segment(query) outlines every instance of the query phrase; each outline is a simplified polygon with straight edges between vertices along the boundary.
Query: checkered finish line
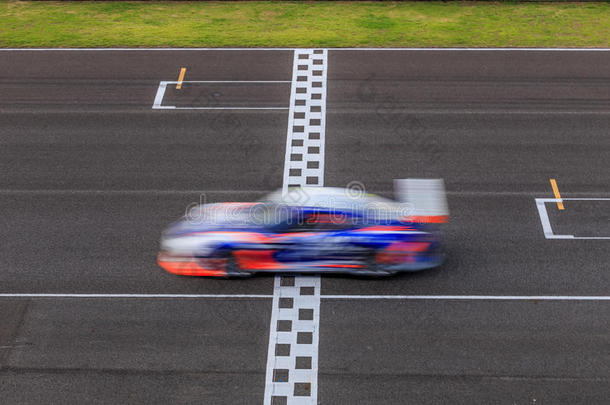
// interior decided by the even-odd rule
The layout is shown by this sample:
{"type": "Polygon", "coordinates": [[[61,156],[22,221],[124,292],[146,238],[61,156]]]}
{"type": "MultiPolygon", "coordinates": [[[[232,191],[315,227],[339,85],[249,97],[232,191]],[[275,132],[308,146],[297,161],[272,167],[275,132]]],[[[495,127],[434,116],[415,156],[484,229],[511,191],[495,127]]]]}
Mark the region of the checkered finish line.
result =
{"type": "Polygon", "coordinates": [[[303,186],[323,186],[324,162],[324,148],[326,101],[327,59],[327,50],[302,49],[294,51],[294,61],[291,91],[283,183],[283,192],[287,191],[288,187],[303,186]]]}
{"type": "Polygon", "coordinates": [[[277,276],[275,280],[266,381],[265,394],[265,405],[317,404],[317,378],[320,294],[320,277],[290,276],[277,276]]]}
{"type": "MultiPolygon", "coordinates": [[[[264,400],[264,405],[317,405],[318,353],[321,281],[320,276],[275,276],[272,304],[264,400]]],[[[327,65],[327,50],[307,49],[296,49],[294,53],[293,77],[291,91],[283,183],[283,194],[288,194],[290,187],[313,186],[324,186],[324,155],[327,65]]],[[[288,195],[298,194],[298,188],[288,195]]]]}

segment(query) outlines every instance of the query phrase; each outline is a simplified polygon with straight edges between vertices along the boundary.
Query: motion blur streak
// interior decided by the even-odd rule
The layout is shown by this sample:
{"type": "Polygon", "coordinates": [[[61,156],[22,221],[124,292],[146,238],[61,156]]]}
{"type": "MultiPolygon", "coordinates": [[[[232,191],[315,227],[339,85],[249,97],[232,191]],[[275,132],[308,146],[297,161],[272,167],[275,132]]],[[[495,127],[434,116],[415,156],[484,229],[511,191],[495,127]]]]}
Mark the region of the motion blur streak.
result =
{"type": "Polygon", "coordinates": [[[224,270],[216,269],[210,269],[204,268],[197,262],[195,258],[189,257],[185,258],[182,260],[177,257],[172,257],[159,252],[158,259],[158,264],[164,269],[172,274],[188,276],[226,276],[226,272],[224,270]]]}

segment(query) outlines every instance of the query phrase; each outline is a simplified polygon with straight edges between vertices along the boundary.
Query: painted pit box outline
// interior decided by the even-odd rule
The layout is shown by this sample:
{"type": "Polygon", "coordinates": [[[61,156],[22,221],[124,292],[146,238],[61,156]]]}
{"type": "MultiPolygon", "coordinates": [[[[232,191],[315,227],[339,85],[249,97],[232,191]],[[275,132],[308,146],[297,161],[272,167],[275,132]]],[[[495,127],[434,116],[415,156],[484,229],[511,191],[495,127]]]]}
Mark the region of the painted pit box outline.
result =
{"type": "Polygon", "coordinates": [[[168,105],[162,105],[166,89],[168,85],[172,85],[192,83],[195,84],[199,83],[204,84],[273,84],[291,84],[291,81],[236,81],[227,80],[223,81],[161,81],[159,84],[152,108],[153,109],[189,110],[288,110],[290,106],[280,107],[268,107],[264,106],[260,107],[240,107],[230,106],[208,107],[199,107],[195,106],[185,107],[179,107],[168,105]]]}
{"type": "Polygon", "coordinates": [[[610,198],[563,198],[559,199],[553,198],[536,198],[535,200],[544,233],[546,239],[568,239],[591,240],[610,240],[610,236],[585,236],[563,235],[554,234],[552,228],[545,205],[547,203],[556,203],[566,201],[610,201],[610,198]]]}

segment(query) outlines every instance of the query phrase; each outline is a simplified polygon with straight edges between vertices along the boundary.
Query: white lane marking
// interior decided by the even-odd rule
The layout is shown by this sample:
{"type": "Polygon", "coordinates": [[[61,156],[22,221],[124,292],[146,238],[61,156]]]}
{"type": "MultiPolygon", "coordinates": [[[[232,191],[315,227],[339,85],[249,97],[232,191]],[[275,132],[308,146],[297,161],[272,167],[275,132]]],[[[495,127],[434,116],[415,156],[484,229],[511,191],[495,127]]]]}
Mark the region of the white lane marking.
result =
{"type": "Polygon", "coordinates": [[[0,48],[0,51],[294,51],[296,48],[260,48],[255,48],[0,48]]]}
{"type": "Polygon", "coordinates": [[[610,114],[610,111],[568,111],[564,110],[558,111],[528,110],[492,110],[494,109],[486,110],[470,110],[466,109],[460,110],[444,110],[440,109],[434,110],[427,110],[409,109],[404,111],[409,113],[416,114],[439,115],[453,114],[456,115],[464,115],[468,114],[473,115],[606,115],[610,114]]]}
{"type": "Polygon", "coordinates": [[[40,189],[42,190],[25,189],[21,190],[17,189],[0,189],[0,194],[17,195],[26,194],[60,195],[81,194],[101,194],[120,195],[129,194],[133,195],[150,194],[164,194],[168,195],[187,194],[199,194],[202,198],[207,193],[216,193],[233,194],[235,193],[244,194],[248,193],[261,194],[268,192],[268,190],[227,190],[217,189],[197,190],[157,190],[153,189],[147,190],[112,190],[90,189],[64,189],[50,190],[40,189]]]}
{"type": "MultiPolygon", "coordinates": [[[[51,195],[58,194],[156,194],[169,194],[167,195],[180,194],[209,193],[223,193],[227,194],[240,193],[248,193],[263,194],[269,191],[264,189],[258,190],[225,190],[221,189],[197,190],[157,190],[153,189],[145,190],[123,190],[117,189],[113,190],[91,189],[59,189],[55,190],[43,189],[0,189],[0,194],[16,195],[23,194],[47,194],[51,195]]],[[[500,191],[445,191],[449,195],[456,195],[475,196],[482,195],[488,198],[510,196],[526,196],[534,198],[535,195],[540,194],[540,191],[518,191],[514,192],[500,191]]],[[[374,194],[383,194],[386,190],[366,190],[374,194]]],[[[595,192],[587,193],[582,191],[581,194],[587,194],[598,195],[601,193],[595,192]]],[[[583,198],[579,200],[587,200],[587,198],[583,198]]],[[[564,197],[563,200],[569,200],[564,197]]]]}
{"type": "MultiPolygon", "coordinates": [[[[610,198],[600,197],[586,197],[580,198],[574,197],[566,198],[562,197],[559,201],[589,201],[610,201],[610,198]]],[[[542,198],[538,200],[543,200],[547,202],[554,202],[558,201],[558,199],[550,198],[542,198]]]]}
{"type": "Polygon", "coordinates": [[[253,299],[264,298],[266,299],[274,297],[272,295],[254,294],[95,294],[77,293],[73,294],[67,293],[0,293],[0,298],[107,298],[134,299],[167,298],[177,299],[180,298],[209,298],[240,299],[244,298],[249,299],[253,299]]]}
{"type": "Polygon", "coordinates": [[[293,83],[290,81],[280,81],[274,80],[276,81],[248,80],[247,81],[241,80],[201,80],[195,81],[163,81],[159,83],[171,84],[186,83],[215,83],[228,84],[232,83],[247,84],[266,84],[287,83],[293,83]]]}
{"type": "Polygon", "coordinates": [[[454,47],[444,48],[432,47],[430,48],[415,47],[411,48],[327,48],[328,50],[337,51],[358,51],[362,50],[367,51],[502,51],[525,51],[529,52],[534,51],[549,51],[553,52],[557,51],[566,52],[570,52],[574,51],[585,52],[589,51],[596,52],[600,51],[605,52],[610,51],[610,48],[530,48],[525,48],[513,47],[509,48],[495,47],[491,47],[487,48],[483,47],[479,48],[459,48],[454,47]]]}
{"type": "Polygon", "coordinates": [[[526,296],[476,295],[322,295],[321,299],[333,299],[340,300],[344,299],[361,300],[484,300],[509,300],[528,301],[532,300],[549,301],[610,301],[610,296],[526,296]]]}
{"type": "Polygon", "coordinates": [[[275,345],[278,339],[277,324],[279,313],[279,302],[280,294],[279,290],[280,286],[280,276],[274,276],[274,286],[272,304],[272,309],[270,323],[270,328],[266,369],[264,401],[264,405],[272,405],[272,395],[274,394],[273,371],[276,365],[276,347],[275,345]]]}
{"type": "MultiPolygon", "coordinates": [[[[548,215],[545,205],[546,201],[541,201],[541,199],[536,199],[536,204],[541,222],[544,234],[547,239],[555,239],[559,237],[554,235],[552,229],[548,215]]],[[[566,239],[573,238],[573,235],[562,235],[558,239],[566,239]]]]}
{"type": "Polygon", "coordinates": [[[168,106],[154,107],[153,105],[153,109],[161,109],[184,110],[288,110],[288,107],[184,107],[168,106]]]}
{"type": "MultiPolygon", "coordinates": [[[[520,48],[516,47],[508,48],[495,47],[483,48],[457,48],[453,47],[443,48],[434,47],[426,48],[419,47],[391,48],[331,48],[326,48],[328,51],[529,51],[549,51],[554,52],[558,51],[565,52],[609,52],[610,48],[520,48]]],[[[0,48],[0,52],[5,51],[102,51],[294,51],[296,48],[0,48]]]]}
{"type": "Polygon", "coordinates": [[[157,91],[152,108],[154,109],[167,108],[161,106],[164,95],[166,90],[167,84],[167,82],[160,82],[157,91]]]}
{"type": "Polygon", "coordinates": [[[610,236],[586,236],[562,235],[554,234],[551,225],[545,203],[556,203],[566,201],[610,201],[610,198],[572,198],[563,198],[559,199],[551,198],[535,198],[536,204],[544,234],[546,239],[553,239],[598,240],[610,240],[610,236]]]}
{"type": "Polygon", "coordinates": [[[158,87],[156,95],[153,104],[152,109],[188,110],[285,110],[289,107],[236,107],[232,106],[220,107],[179,107],[168,105],[162,105],[165,92],[168,85],[179,84],[181,85],[187,83],[203,83],[226,84],[278,84],[293,83],[290,81],[232,81],[225,80],[223,81],[212,80],[208,81],[161,81],[158,87]]]}
{"type": "MultiPolygon", "coordinates": [[[[319,299],[340,300],[482,300],[520,300],[527,301],[531,300],[552,301],[610,301],[610,296],[580,296],[558,295],[532,296],[490,295],[319,295],[319,299]]],[[[278,300],[278,305],[280,295],[250,294],[114,294],[50,293],[0,293],[0,298],[64,298],[87,299],[166,299],[269,299],[278,300]]],[[[277,322],[278,310],[275,314],[276,318],[271,320],[277,322]]]]}
{"type": "MultiPolygon", "coordinates": [[[[310,405],[317,404],[318,370],[318,354],[320,307],[321,277],[317,276],[276,276],[274,282],[274,290],[270,328],[264,400],[264,405],[271,405],[276,403],[310,405]]],[[[299,49],[294,51],[293,69],[283,181],[283,194],[292,193],[288,186],[324,186],[324,153],[327,67],[327,50],[299,49]]],[[[301,195],[295,192],[297,198],[301,195]]]]}

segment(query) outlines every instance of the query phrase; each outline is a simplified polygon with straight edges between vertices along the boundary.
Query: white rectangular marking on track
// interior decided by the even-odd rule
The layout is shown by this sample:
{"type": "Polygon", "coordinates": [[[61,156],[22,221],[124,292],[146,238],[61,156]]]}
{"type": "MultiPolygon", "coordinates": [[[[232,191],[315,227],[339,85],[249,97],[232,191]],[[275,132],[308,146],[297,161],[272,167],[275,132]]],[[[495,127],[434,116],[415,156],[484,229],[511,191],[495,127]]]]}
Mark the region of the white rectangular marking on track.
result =
{"type": "Polygon", "coordinates": [[[179,107],[168,105],[162,105],[167,86],[175,84],[198,83],[225,84],[276,84],[293,83],[290,81],[236,81],[224,80],[222,81],[161,81],[158,88],[153,104],[152,109],[190,110],[285,110],[290,108],[288,107],[234,107],[230,106],[222,107],[179,107]]]}
{"type": "MultiPolygon", "coordinates": [[[[290,405],[317,405],[318,354],[321,280],[320,276],[276,276],[274,282],[264,400],[265,405],[285,404],[290,405]]],[[[327,63],[327,50],[297,49],[294,53],[293,69],[283,182],[283,195],[291,193],[290,186],[324,186],[324,153],[327,63]]]]}
{"type": "Polygon", "coordinates": [[[585,236],[563,235],[554,234],[552,228],[545,205],[547,203],[556,203],[566,201],[610,201],[610,198],[563,198],[559,199],[551,198],[535,198],[536,204],[544,234],[546,239],[557,239],[598,240],[610,240],[610,236],[585,236]]]}

